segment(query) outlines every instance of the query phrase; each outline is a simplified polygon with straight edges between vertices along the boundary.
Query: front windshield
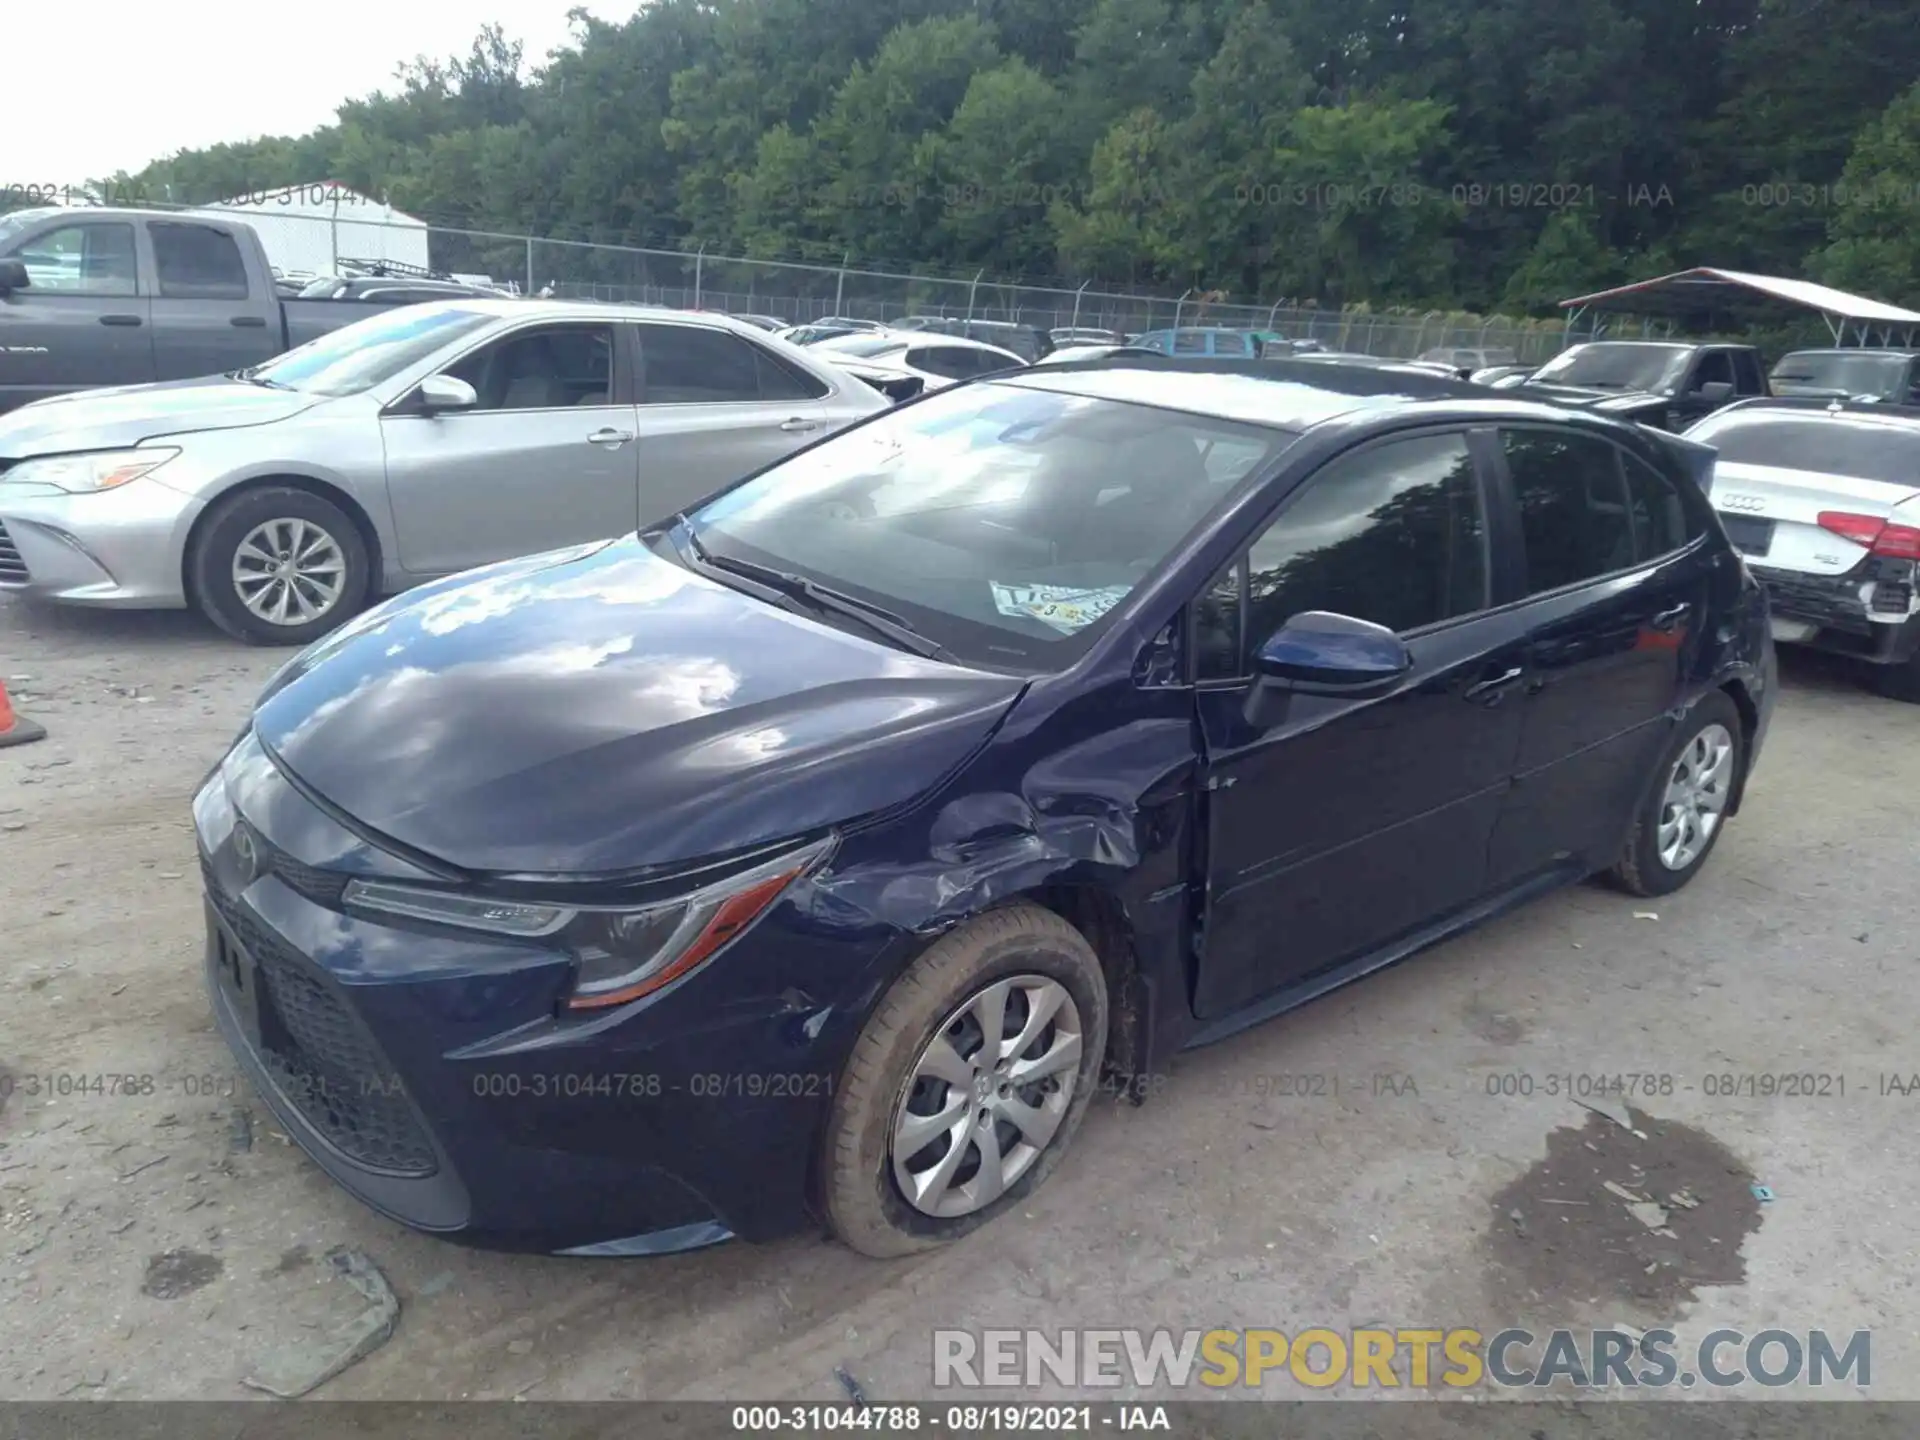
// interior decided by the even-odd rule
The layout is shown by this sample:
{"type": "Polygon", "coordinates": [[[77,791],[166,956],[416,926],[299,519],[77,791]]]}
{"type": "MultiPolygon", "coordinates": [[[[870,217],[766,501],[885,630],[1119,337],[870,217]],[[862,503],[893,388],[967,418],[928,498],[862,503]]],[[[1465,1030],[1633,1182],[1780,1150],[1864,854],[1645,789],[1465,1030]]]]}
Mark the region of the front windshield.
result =
{"type": "Polygon", "coordinates": [[[18,211],[0,217],[0,254],[4,254],[8,242],[32,223],[53,212],[45,207],[18,211]]]}
{"type": "Polygon", "coordinates": [[[1905,354],[1844,354],[1805,352],[1785,356],[1774,370],[1770,383],[1787,394],[1797,389],[1840,393],[1848,396],[1869,395],[1888,399],[1899,398],[1900,386],[1910,362],[1905,354]]]}
{"type": "Polygon", "coordinates": [[[1004,382],[945,391],[817,445],[711,501],[687,517],[701,544],[717,558],[735,558],[797,574],[887,607],[967,661],[1018,669],[1054,669],[1085,652],[1108,614],[1240,483],[1296,438],[1291,432],[1004,382]]]}
{"type": "Polygon", "coordinates": [[[1533,378],[1548,383],[1609,389],[1659,391],[1673,387],[1684,371],[1690,352],[1688,346],[1648,343],[1607,342],[1573,347],[1540,368],[1533,378]]]}
{"type": "Polygon", "coordinates": [[[360,393],[406,370],[450,344],[485,327],[494,317],[484,311],[424,304],[391,311],[340,328],[243,373],[248,379],[329,398],[360,393]]]}

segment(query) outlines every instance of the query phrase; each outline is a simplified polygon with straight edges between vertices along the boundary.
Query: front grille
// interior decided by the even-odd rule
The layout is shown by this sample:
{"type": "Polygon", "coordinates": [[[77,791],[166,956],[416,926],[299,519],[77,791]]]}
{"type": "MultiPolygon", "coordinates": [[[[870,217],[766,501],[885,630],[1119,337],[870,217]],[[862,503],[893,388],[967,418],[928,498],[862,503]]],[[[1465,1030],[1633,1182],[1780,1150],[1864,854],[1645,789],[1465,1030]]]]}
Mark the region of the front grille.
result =
{"type": "Polygon", "coordinates": [[[0,584],[16,583],[23,584],[30,580],[30,574],[16,546],[3,523],[0,523],[0,584]]]}
{"type": "Polygon", "coordinates": [[[423,1177],[437,1168],[433,1150],[394,1072],[385,1062],[376,1043],[337,993],[332,980],[283,946],[220,889],[210,869],[203,865],[207,893],[251,961],[260,985],[258,1057],[277,1088],[331,1144],[358,1163],[393,1174],[423,1177]]]}

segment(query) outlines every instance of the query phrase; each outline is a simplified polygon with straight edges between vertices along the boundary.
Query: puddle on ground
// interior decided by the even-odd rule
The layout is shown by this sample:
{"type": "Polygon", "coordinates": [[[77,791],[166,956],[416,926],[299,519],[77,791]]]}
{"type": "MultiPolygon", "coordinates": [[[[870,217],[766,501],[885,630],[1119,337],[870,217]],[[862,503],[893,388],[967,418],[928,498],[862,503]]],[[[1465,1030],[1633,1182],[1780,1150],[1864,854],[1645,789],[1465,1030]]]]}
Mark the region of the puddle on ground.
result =
{"type": "Polygon", "coordinates": [[[1627,1305],[1664,1315],[1696,1297],[1700,1287],[1744,1284],[1743,1244],[1760,1226],[1762,1205],[1751,1189],[1756,1177],[1723,1144],[1702,1130],[1626,1107],[1633,1131],[1593,1111],[1582,1126],[1564,1126],[1549,1133],[1546,1156],[1492,1198],[1492,1224],[1486,1238],[1490,1300],[1502,1317],[1546,1309],[1563,1315],[1571,1305],[1627,1305]]]}
{"type": "Polygon", "coordinates": [[[150,1258],[141,1288],[143,1293],[151,1297],[164,1300],[178,1299],[202,1288],[222,1274],[223,1264],[217,1257],[200,1252],[182,1249],[165,1252],[150,1258]]]}

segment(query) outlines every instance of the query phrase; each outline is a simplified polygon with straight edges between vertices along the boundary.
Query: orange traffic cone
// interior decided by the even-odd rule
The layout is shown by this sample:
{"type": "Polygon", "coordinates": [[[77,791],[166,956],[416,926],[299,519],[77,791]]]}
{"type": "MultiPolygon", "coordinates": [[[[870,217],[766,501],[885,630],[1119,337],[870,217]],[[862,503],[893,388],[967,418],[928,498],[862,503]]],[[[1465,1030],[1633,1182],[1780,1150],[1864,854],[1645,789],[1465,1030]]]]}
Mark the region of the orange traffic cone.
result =
{"type": "Polygon", "coordinates": [[[4,682],[0,680],[0,748],[22,744],[45,738],[46,730],[38,724],[15,714],[7,693],[4,682]]]}

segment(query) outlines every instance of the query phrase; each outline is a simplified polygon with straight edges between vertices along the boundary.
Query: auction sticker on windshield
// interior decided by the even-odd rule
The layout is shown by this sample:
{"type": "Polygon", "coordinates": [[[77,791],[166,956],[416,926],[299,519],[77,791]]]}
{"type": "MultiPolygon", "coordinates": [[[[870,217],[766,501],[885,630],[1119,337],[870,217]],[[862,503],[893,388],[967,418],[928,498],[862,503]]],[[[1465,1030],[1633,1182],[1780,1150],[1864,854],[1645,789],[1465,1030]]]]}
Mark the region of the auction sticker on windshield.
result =
{"type": "Polygon", "coordinates": [[[1098,620],[1129,593],[1130,586],[1088,588],[1046,585],[1012,585],[990,581],[997,609],[1002,615],[1034,618],[1067,635],[1073,634],[1098,620]]]}

